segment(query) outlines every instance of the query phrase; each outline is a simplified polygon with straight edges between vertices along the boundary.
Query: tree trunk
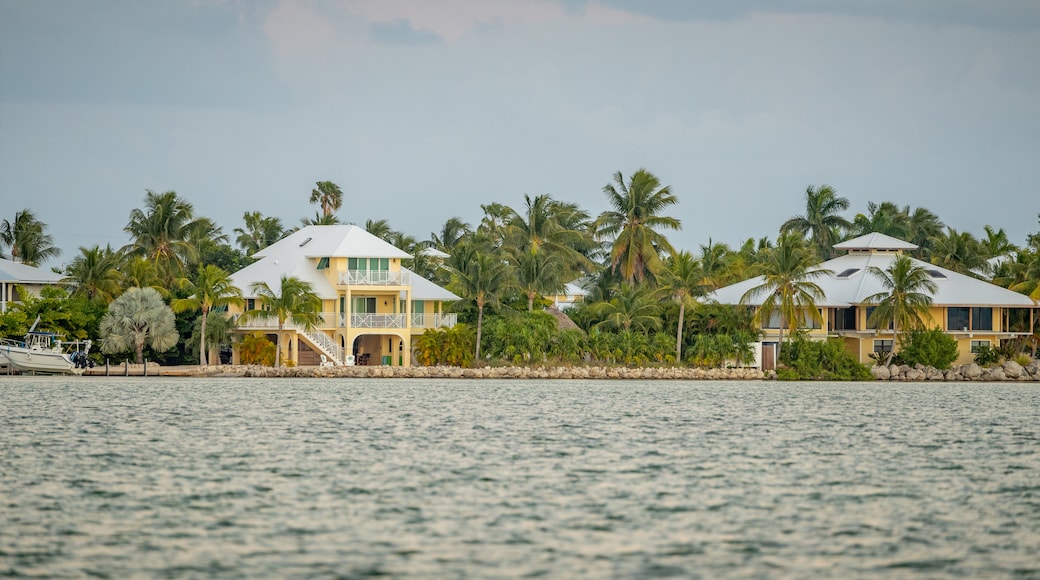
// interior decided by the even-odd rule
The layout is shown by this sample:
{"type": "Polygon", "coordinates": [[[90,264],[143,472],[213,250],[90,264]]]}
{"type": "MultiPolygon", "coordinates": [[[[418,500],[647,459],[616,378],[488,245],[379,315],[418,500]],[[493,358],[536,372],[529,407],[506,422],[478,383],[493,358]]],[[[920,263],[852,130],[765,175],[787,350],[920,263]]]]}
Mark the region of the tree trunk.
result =
{"type": "Polygon", "coordinates": [[[683,332],[685,304],[681,302],[680,305],[676,343],[676,364],[681,364],[681,349],[683,332]]]}
{"type": "Polygon", "coordinates": [[[281,352],[281,345],[283,325],[281,322],[279,324],[276,343],[276,353],[275,368],[280,368],[281,352]]]}
{"type": "Polygon", "coordinates": [[[893,320],[893,344],[892,349],[886,359],[885,364],[886,366],[890,365],[895,355],[899,340],[898,324],[893,320]]]}
{"type": "Polygon", "coordinates": [[[476,338],[475,361],[479,361],[480,355],[481,340],[482,330],[483,308],[481,303],[478,307],[478,324],[476,338]]]}
{"type": "Polygon", "coordinates": [[[200,365],[205,367],[208,363],[208,359],[206,355],[206,340],[207,318],[207,313],[204,308],[202,311],[201,335],[200,344],[200,365]]]}
{"type": "Polygon", "coordinates": [[[535,292],[528,292],[528,308],[529,312],[533,312],[533,301],[536,294],[535,292]]]}
{"type": "Polygon", "coordinates": [[[782,348],[783,342],[784,320],[782,315],[781,320],[779,331],[779,340],[777,345],[776,354],[776,360],[774,364],[777,365],[779,364],[781,348],[782,348]]]}

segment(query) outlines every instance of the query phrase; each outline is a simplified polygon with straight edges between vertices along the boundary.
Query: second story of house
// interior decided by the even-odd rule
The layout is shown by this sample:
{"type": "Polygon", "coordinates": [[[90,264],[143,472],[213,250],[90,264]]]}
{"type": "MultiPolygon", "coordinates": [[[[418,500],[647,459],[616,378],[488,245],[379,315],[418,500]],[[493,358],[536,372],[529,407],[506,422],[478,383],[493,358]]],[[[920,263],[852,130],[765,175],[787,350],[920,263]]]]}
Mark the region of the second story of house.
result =
{"type": "MultiPolygon", "coordinates": [[[[355,225],[314,225],[304,227],[255,254],[256,262],[232,275],[233,283],[243,291],[247,309],[254,307],[258,297],[253,288],[258,283],[266,283],[276,295],[280,292],[280,280],[284,275],[308,282],[322,300],[326,327],[356,326],[389,317],[429,317],[442,311],[443,303],[456,300],[460,297],[403,267],[402,261],[411,258],[409,254],[355,225]]],[[[412,321],[404,326],[422,327],[428,325],[412,321]]],[[[386,324],[399,324],[394,320],[386,324]]]]}
{"type": "Polygon", "coordinates": [[[6,259],[0,258],[0,313],[4,313],[12,303],[21,302],[26,293],[38,296],[43,286],[60,285],[63,276],[50,271],[6,259]]]}

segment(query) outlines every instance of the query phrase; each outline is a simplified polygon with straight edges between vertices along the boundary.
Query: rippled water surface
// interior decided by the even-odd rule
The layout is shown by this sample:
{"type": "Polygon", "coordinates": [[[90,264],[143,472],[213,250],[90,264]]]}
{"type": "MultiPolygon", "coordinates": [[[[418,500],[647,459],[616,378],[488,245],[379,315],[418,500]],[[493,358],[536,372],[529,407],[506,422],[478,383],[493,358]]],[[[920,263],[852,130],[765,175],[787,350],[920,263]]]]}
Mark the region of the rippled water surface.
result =
{"type": "Polygon", "coordinates": [[[62,577],[365,577],[573,577],[1040,576],[1040,387],[1014,384],[886,384],[528,381],[84,379],[2,377],[0,386],[0,575],[62,577]]]}

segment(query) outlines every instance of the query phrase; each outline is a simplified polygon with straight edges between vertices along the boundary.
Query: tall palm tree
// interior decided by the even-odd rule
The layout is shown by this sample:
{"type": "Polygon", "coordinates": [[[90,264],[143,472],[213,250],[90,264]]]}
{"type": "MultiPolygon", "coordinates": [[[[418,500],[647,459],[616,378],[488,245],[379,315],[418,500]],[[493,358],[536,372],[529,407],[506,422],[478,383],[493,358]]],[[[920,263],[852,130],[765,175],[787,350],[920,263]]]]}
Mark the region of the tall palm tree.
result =
{"type": "Polygon", "coordinates": [[[906,240],[910,237],[910,219],[905,211],[892,202],[883,202],[879,204],[874,202],[867,202],[868,214],[857,214],[853,221],[852,230],[858,235],[863,235],[871,233],[880,233],[901,239],[906,240]]]}
{"type": "Polygon", "coordinates": [[[913,254],[921,259],[925,259],[930,254],[933,242],[940,236],[945,226],[936,214],[923,207],[918,207],[911,214],[909,206],[905,206],[902,212],[908,216],[908,230],[909,234],[906,240],[918,246],[913,254]]]}
{"type": "Polygon", "coordinates": [[[156,263],[145,256],[124,256],[124,261],[120,268],[120,284],[123,289],[136,288],[151,288],[157,291],[161,296],[165,297],[169,296],[169,288],[160,276],[156,263]]]}
{"type": "Polygon", "coordinates": [[[450,254],[457,243],[467,234],[472,232],[471,226],[457,217],[452,217],[446,221],[439,232],[432,232],[430,235],[430,246],[442,252],[450,254]]]}
{"type": "Polygon", "coordinates": [[[565,287],[562,277],[564,269],[558,255],[548,252],[533,252],[520,250],[509,252],[510,262],[514,265],[517,285],[527,298],[528,312],[533,311],[534,300],[538,295],[555,294],[561,292],[565,287]]]}
{"type": "Polygon", "coordinates": [[[613,184],[608,183],[603,190],[612,209],[601,214],[597,221],[597,228],[601,237],[614,237],[609,260],[612,270],[620,270],[624,279],[630,283],[643,281],[649,273],[654,273],[660,269],[661,263],[659,252],[674,253],[674,249],[664,235],[656,230],[660,228],[681,230],[681,220],[661,214],[666,208],[677,203],[677,197],[671,193],[670,186],[662,187],[658,178],[648,171],[641,168],[632,175],[627,184],[621,171],[615,173],[613,184]]]}
{"type": "Polygon", "coordinates": [[[733,278],[732,273],[732,262],[731,258],[732,252],[727,244],[713,242],[710,238],[707,245],[700,245],[701,254],[700,261],[705,283],[712,290],[716,290],[730,283],[733,278]]]}
{"type": "Polygon", "coordinates": [[[195,220],[193,205],[182,199],[172,190],[160,194],[146,189],[145,208],[131,210],[129,222],[123,230],[131,237],[131,242],[121,250],[126,254],[145,257],[155,262],[160,276],[168,285],[174,278],[182,276],[187,265],[196,262],[199,256],[197,244],[199,230],[206,227],[195,220]]]}
{"type": "Polygon", "coordinates": [[[388,220],[385,219],[375,220],[370,219],[366,221],[364,228],[368,233],[385,241],[389,241],[391,236],[396,233],[390,225],[388,220]]]}
{"type": "Polygon", "coordinates": [[[668,259],[659,279],[660,291],[674,298],[680,306],[676,339],[676,362],[681,361],[686,306],[694,306],[694,298],[703,295],[707,287],[703,270],[699,261],[687,251],[681,251],[668,259]]]}
{"type": "Polygon", "coordinates": [[[263,249],[281,239],[285,232],[280,219],[276,217],[266,217],[257,211],[243,213],[244,228],[236,228],[232,231],[237,234],[236,243],[247,255],[251,255],[263,249]]]}
{"type": "Polygon", "coordinates": [[[107,304],[113,301],[121,292],[120,282],[123,277],[119,270],[123,258],[108,246],[103,250],[96,245],[91,248],[80,247],[80,255],[75,257],[66,268],[63,282],[70,287],[72,295],[83,295],[92,300],[99,300],[107,304]]]}
{"type": "Polygon", "coordinates": [[[143,363],[143,349],[147,345],[156,351],[166,351],[177,344],[179,337],[175,324],[175,315],[156,290],[149,288],[132,288],[125,292],[111,303],[99,326],[102,352],[117,353],[133,349],[136,355],[135,360],[137,364],[143,363]]]}
{"type": "Polygon", "coordinates": [[[833,245],[840,239],[835,237],[836,231],[844,231],[852,227],[852,223],[838,213],[849,209],[849,199],[838,196],[835,190],[828,184],[815,188],[811,185],[805,191],[806,207],[805,213],[788,219],[780,228],[780,234],[794,231],[810,237],[821,260],[826,260],[834,257],[833,245]]]}
{"type": "Polygon", "coordinates": [[[310,198],[310,203],[320,205],[322,215],[327,218],[333,214],[341,208],[343,201],[343,194],[339,186],[330,181],[320,181],[316,183],[316,188],[312,190],[310,198]]]}
{"type": "Polygon", "coordinates": [[[931,259],[932,263],[966,275],[977,276],[979,272],[988,273],[991,268],[984,256],[982,247],[978,240],[969,232],[958,232],[954,228],[948,227],[946,234],[937,238],[932,246],[931,259]]]}
{"type": "Polygon", "coordinates": [[[336,225],[342,223],[336,214],[322,214],[317,212],[313,218],[301,218],[301,223],[303,226],[316,225],[336,225]]]}
{"type": "Polygon", "coordinates": [[[259,282],[252,285],[251,290],[259,299],[256,310],[248,311],[243,315],[247,318],[271,315],[278,320],[277,348],[275,366],[280,367],[282,336],[286,322],[301,326],[309,330],[321,323],[321,314],[322,302],[310,283],[292,276],[282,275],[276,288],[272,288],[267,282],[259,282]]]}
{"type": "Polygon", "coordinates": [[[984,229],[986,237],[980,240],[980,246],[984,259],[991,259],[1006,256],[1018,250],[1016,246],[1010,242],[1004,229],[995,230],[989,225],[985,225],[984,229]]]}
{"type": "Polygon", "coordinates": [[[763,260],[755,267],[763,277],[763,282],[747,291],[740,300],[745,304],[765,296],[755,316],[755,323],[760,325],[763,320],[767,320],[777,311],[780,316],[778,355],[783,342],[785,328],[791,332],[795,332],[806,314],[817,322],[822,322],[822,317],[815,303],[824,297],[823,291],[813,280],[832,272],[829,270],[815,267],[815,257],[801,236],[794,233],[786,233],[778,239],[776,247],[765,252],[763,260]]]}
{"type": "Polygon", "coordinates": [[[0,223],[0,243],[9,247],[12,260],[21,262],[27,265],[36,266],[45,261],[61,254],[61,250],[54,245],[53,237],[45,233],[46,225],[38,219],[32,211],[28,209],[16,212],[14,221],[4,220],[0,223]]]}
{"type": "Polygon", "coordinates": [[[497,306],[500,302],[500,295],[510,286],[509,271],[503,261],[492,253],[481,251],[468,243],[457,249],[457,253],[452,255],[453,259],[457,258],[461,267],[453,270],[450,286],[455,293],[462,296],[464,300],[475,302],[478,312],[476,344],[474,358],[479,362],[482,333],[483,318],[485,306],[497,306]]]}
{"type": "Polygon", "coordinates": [[[662,325],[660,304],[653,294],[642,287],[624,283],[618,290],[613,299],[607,302],[602,302],[596,305],[595,311],[603,319],[595,326],[617,329],[623,331],[639,330],[645,332],[659,329],[662,325]]]}
{"type": "Polygon", "coordinates": [[[919,266],[908,256],[900,254],[885,270],[873,265],[867,270],[878,279],[884,287],[883,291],[866,297],[863,303],[876,304],[870,322],[877,328],[881,328],[884,322],[892,321],[894,337],[893,348],[886,361],[888,365],[898,348],[901,331],[924,327],[924,318],[932,302],[930,294],[934,294],[938,288],[924,267],[919,266]]]}
{"type": "Polygon", "coordinates": [[[234,285],[229,274],[217,266],[211,265],[200,265],[194,279],[182,281],[181,287],[188,293],[188,297],[173,300],[171,306],[175,312],[192,311],[201,311],[200,365],[204,366],[209,363],[206,354],[207,320],[210,313],[215,308],[225,307],[231,304],[241,306],[244,302],[241,290],[234,285]]]}

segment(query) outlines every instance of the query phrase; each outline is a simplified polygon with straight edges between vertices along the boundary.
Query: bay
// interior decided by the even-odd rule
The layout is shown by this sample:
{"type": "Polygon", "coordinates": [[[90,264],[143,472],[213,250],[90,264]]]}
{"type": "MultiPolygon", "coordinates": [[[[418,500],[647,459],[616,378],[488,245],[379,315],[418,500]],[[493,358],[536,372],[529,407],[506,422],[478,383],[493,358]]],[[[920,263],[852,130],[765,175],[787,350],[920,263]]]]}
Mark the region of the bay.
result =
{"type": "Polygon", "coordinates": [[[1040,577],[1040,387],[1027,384],[945,384],[610,381],[68,378],[1,377],[0,382],[0,575],[54,577],[568,577],[1040,577]]]}

